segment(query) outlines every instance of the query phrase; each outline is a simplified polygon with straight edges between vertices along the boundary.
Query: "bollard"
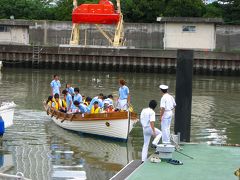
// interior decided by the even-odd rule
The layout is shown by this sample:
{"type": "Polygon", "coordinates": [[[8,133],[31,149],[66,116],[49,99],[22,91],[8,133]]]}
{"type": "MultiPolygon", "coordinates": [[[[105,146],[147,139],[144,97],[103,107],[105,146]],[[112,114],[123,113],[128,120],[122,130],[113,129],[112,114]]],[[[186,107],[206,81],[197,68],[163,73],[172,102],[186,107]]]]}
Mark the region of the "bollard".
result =
{"type": "Polygon", "coordinates": [[[177,53],[177,59],[176,80],[176,105],[177,103],[175,114],[175,119],[174,128],[175,134],[181,133],[180,140],[186,142],[190,142],[190,138],[191,118],[192,94],[192,85],[193,63],[193,50],[178,50],[177,53]]]}

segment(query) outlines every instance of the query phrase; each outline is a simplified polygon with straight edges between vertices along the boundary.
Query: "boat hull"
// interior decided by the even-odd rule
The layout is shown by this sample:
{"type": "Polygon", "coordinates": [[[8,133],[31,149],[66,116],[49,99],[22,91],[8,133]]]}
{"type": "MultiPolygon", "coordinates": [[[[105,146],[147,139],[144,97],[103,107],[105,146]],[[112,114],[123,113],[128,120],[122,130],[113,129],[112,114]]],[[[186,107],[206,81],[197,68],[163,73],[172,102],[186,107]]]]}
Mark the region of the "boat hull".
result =
{"type": "Polygon", "coordinates": [[[89,134],[111,138],[113,138],[117,140],[126,140],[128,139],[128,135],[131,131],[135,123],[138,121],[137,116],[132,113],[126,112],[101,113],[99,114],[79,114],[71,115],[59,112],[55,112],[57,111],[50,109],[46,111],[48,114],[55,123],[62,128],[78,132],[89,134]]]}
{"type": "Polygon", "coordinates": [[[14,111],[16,106],[17,105],[13,102],[9,103],[3,103],[0,107],[0,115],[2,118],[3,119],[5,128],[7,128],[11,126],[12,124],[13,126],[13,121],[14,111]]]}
{"type": "MultiPolygon", "coordinates": [[[[101,136],[112,138],[115,138],[121,140],[127,140],[128,136],[128,120],[126,119],[112,120],[103,120],[93,121],[95,120],[87,121],[67,121],[61,122],[61,120],[57,119],[55,118],[57,117],[52,117],[52,120],[59,126],[65,129],[66,129],[83,133],[91,134],[101,136]]],[[[132,130],[134,122],[130,121],[129,133],[132,130]]]]}

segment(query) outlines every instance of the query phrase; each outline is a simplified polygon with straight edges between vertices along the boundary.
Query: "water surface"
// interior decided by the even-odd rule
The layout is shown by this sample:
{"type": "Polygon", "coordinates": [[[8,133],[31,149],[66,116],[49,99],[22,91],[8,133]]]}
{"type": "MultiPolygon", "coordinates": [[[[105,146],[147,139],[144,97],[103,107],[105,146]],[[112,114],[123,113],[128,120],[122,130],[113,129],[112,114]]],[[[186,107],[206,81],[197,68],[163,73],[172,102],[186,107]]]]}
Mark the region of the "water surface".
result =
{"type": "MultiPolygon", "coordinates": [[[[119,78],[125,78],[129,87],[134,108],[138,112],[148,105],[149,100],[154,99],[160,101],[161,95],[158,87],[161,83],[169,85],[171,94],[175,94],[175,75],[155,74],[125,73],[104,72],[65,70],[38,70],[26,69],[4,68],[0,75],[0,101],[13,101],[18,105],[15,114],[13,126],[7,130],[2,139],[2,147],[0,150],[0,158],[4,160],[4,167],[10,167],[6,172],[14,174],[19,171],[24,173],[26,177],[34,179],[65,179],[78,176],[84,179],[108,179],[111,177],[131,160],[140,158],[143,140],[141,127],[138,125],[134,128],[127,143],[113,141],[80,135],[63,129],[55,125],[49,118],[43,110],[42,102],[50,92],[50,84],[53,74],[59,74],[63,85],[67,82],[71,83],[75,87],[79,87],[82,95],[94,96],[101,92],[105,94],[117,94],[119,78]],[[61,178],[64,174],[70,177],[61,178]]],[[[193,81],[192,116],[191,141],[196,142],[235,143],[240,143],[240,110],[239,106],[240,94],[240,77],[194,76],[193,81]]],[[[156,111],[158,114],[159,108],[156,111]]]]}

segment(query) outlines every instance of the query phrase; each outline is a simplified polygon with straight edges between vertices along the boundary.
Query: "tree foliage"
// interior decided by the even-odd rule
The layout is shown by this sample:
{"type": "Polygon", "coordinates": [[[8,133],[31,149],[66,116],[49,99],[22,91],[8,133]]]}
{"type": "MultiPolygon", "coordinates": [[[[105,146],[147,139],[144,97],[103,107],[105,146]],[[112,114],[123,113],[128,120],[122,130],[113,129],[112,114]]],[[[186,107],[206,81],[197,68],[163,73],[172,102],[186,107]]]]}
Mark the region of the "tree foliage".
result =
{"type": "MultiPolygon", "coordinates": [[[[156,22],[156,18],[160,16],[187,17],[221,17],[228,23],[240,23],[240,0],[218,0],[211,4],[205,5],[202,0],[121,0],[121,5],[124,16],[124,20],[127,22],[156,22]]],[[[0,0],[0,18],[8,18],[13,15],[17,19],[38,19],[61,20],[71,20],[71,15],[73,6],[72,4],[72,0],[0,0]]],[[[78,4],[87,3],[97,3],[99,0],[78,0],[78,4]]],[[[116,0],[111,1],[116,4],[116,0]]]]}
{"type": "Polygon", "coordinates": [[[165,10],[164,14],[165,16],[174,17],[202,17],[204,13],[205,8],[204,4],[202,0],[169,0],[171,1],[167,1],[165,10]]]}

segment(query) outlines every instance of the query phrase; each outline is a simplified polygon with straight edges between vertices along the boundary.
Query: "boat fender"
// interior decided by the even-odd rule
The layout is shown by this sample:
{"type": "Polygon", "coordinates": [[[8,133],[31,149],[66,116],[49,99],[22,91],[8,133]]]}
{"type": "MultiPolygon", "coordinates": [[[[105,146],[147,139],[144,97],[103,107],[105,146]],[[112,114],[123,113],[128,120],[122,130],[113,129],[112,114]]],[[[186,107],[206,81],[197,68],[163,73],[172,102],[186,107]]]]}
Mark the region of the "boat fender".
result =
{"type": "Polygon", "coordinates": [[[0,117],[0,136],[2,136],[3,135],[5,131],[5,127],[4,122],[1,116],[0,117]]]}

